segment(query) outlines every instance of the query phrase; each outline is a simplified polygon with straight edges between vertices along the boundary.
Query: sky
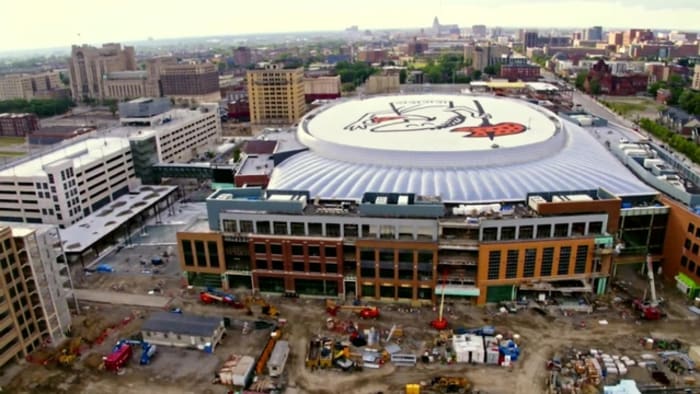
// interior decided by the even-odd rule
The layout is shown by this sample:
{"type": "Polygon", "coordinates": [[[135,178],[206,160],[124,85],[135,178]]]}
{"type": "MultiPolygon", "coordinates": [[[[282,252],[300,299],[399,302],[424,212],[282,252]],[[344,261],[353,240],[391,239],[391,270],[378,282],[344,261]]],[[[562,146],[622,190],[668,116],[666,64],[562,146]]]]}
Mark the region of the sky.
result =
{"type": "Polygon", "coordinates": [[[2,9],[3,21],[0,25],[0,51],[58,47],[67,47],[73,44],[131,41],[145,40],[149,37],[162,38],[304,31],[341,30],[354,24],[363,29],[416,28],[430,26],[435,15],[444,24],[459,24],[462,28],[477,24],[506,27],[583,27],[601,25],[606,29],[629,27],[641,27],[686,30],[700,30],[700,0],[503,0],[495,1],[473,0],[272,0],[255,1],[233,0],[205,0],[201,1],[167,0],[40,0],[36,1],[16,0],[5,0],[2,9]]]}

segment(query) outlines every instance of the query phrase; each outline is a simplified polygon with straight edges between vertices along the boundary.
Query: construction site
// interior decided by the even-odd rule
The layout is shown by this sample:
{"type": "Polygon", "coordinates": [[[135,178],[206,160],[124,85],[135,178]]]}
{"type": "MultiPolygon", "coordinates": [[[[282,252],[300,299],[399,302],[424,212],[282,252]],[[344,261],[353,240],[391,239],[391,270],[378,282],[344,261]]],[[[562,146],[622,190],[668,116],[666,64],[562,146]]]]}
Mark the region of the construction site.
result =
{"type": "Polygon", "coordinates": [[[20,393],[62,393],[79,392],[140,393],[144,392],[175,393],[504,393],[700,393],[695,371],[698,355],[697,317],[673,291],[658,290],[656,306],[634,304],[638,294],[649,290],[647,279],[636,272],[628,272],[629,281],[616,283],[608,295],[579,301],[591,308],[570,308],[565,304],[551,304],[530,300],[476,307],[445,297],[433,307],[380,303],[368,304],[355,300],[292,298],[238,291],[226,293],[212,289],[183,286],[173,277],[118,275],[96,272],[83,279],[79,292],[87,293],[76,310],[69,341],[34,352],[11,378],[7,372],[2,390],[20,393]],[[113,297],[102,301],[84,301],[92,292],[113,297]],[[621,391],[631,381],[636,382],[637,391],[621,391]]]}

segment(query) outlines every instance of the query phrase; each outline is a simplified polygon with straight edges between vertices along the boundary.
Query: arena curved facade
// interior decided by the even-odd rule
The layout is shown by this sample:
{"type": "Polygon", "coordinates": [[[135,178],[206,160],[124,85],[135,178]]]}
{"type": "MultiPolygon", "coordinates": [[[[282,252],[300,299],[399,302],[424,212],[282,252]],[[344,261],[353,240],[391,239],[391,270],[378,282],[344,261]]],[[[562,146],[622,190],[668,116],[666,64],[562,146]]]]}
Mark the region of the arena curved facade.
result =
{"type": "Polygon", "coordinates": [[[618,196],[648,194],[653,190],[635,177],[588,132],[545,109],[521,100],[487,96],[447,95],[408,95],[404,96],[384,96],[347,101],[321,108],[305,117],[297,129],[298,140],[309,149],[293,156],[275,167],[268,187],[274,189],[308,190],[313,197],[360,200],[365,192],[398,193],[437,196],[447,203],[521,201],[529,193],[557,190],[574,190],[603,188],[618,196]]]}

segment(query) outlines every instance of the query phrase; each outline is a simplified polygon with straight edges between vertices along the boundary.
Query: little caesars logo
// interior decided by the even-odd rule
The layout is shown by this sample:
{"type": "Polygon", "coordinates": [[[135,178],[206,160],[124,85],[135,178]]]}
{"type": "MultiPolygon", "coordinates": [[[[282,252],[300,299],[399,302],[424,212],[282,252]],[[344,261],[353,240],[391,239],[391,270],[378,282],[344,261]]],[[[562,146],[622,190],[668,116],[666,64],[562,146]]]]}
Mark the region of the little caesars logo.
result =
{"type": "Polygon", "coordinates": [[[359,130],[367,130],[371,132],[405,132],[439,130],[447,129],[451,132],[464,133],[464,137],[475,138],[487,137],[491,139],[495,137],[522,133],[527,129],[523,124],[509,122],[502,122],[495,124],[490,123],[491,115],[485,111],[479,101],[475,99],[472,106],[464,105],[455,106],[452,101],[439,100],[417,101],[404,101],[390,102],[388,110],[366,113],[343,129],[350,131],[359,130]]]}

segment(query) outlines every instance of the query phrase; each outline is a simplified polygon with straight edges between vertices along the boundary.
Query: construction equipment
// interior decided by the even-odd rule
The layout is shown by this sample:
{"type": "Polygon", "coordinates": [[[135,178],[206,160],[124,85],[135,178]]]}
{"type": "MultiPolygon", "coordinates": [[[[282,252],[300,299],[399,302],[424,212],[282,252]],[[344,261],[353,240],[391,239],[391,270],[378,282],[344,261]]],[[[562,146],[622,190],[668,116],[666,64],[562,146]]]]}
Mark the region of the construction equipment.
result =
{"type": "Polygon", "coordinates": [[[646,290],[642,299],[635,299],[632,304],[633,308],[638,312],[641,319],[646,320],[658,320],[665,316],[660,309],[656,293],[654,280],[653,263],[652,255],[647,253],[646,264],[647,274],[649,281],[649,285],[651,300],[646,302],[646,290]]]}
{"type": "Polygon", "coordinates": [[[252,312],[251,305],[258,305],[261,307],[261,311],[263,315],[273,318],[277,318],[279,315],[279,310],[263,298],[259,297],[247,297],[244,301],[244,306],[248,311],[251,316],[252,312]]]}
{"type": "Polygon", "coordinates": [[[115,347],[111,353],[103,358],[103,364],[105,370],[115,372],[121,369],[128,361],[131,357],[133,353],[132,346],[126,342],[115,347]]]}
{"type": "Polygon", "coordinates": [[[208,304],[212,304],[216,303],[225,305],[230,306],[237,309],[241,309],[246,306],[234,295],[215,290],[216,289],[208,288],[204,291],[200,292],[200,299],[203,303],[208,304]]]}
{"type": "Polygon", "coordinates": [[[443,282],[441,300],[439,308],[438,319],[431,321],[431,326],[437,330],[441,331],[447,329],[448,324],[447,320],[443,317],[444,305],[445,296],[446,290],[446,279],[443,273],[443,282]]]}
{"type": "Polygon", "coordinates": [[[314,338],[310,340],[307,354],[305,362],[306,367],[310,369],[314,369],[319,367],[319,363],[321,346],[321,342],[319,338],[314,338]]]}
{"type": "Polygon", "coordinates": [[[257,375],[263,375],[264,371],[270,356],[277,342],[281,337],[282,333],[280,328],[276,328],[271,332],[267,343],[257,362],[255,371],[257,375]]]}
{"type": "Polygon", "coordinates": [[[449,377],[441,376],[439,377],[435,377],[431,382],[431,387],[445,393],[466,393],[472,388],[472,384],[467,379],[459,377],[449,377]]]}
{"type": "Polygon", "coordinates": [[[157,349],[156,345],[150,343],[142,340],[134,339],[122,339],[117,342],[113,349],[113,353],[118,352],[125,345],[132,347],[131,353],[133,353],[133,348],[141,348],[142,350],[140,357],[140,365],[149,365],[153,356],[155,355],[157,349]]]}
{"type": "Polygon", "coordinates": [[[336,316],[339,310],[347,310],[357,314],[364,319],[375,319],[380,316],[380,312],[378,308],[369,306],[353,305],[338,305],[335,300],[327,299],[326,302],[326,311],[332,316],[336,316]]]}

